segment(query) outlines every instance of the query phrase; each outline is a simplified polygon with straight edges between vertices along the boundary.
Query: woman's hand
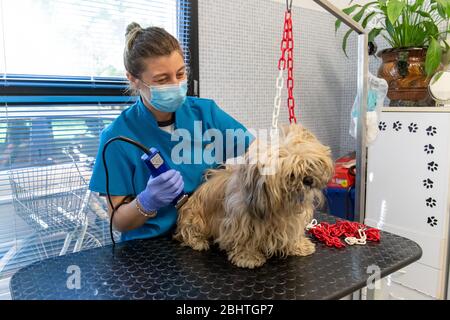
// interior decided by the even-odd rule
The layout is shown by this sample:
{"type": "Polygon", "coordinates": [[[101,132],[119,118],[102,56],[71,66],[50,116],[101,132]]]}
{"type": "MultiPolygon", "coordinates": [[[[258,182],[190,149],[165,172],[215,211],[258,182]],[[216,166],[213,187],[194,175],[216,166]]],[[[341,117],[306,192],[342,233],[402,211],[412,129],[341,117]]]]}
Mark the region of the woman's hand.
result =
{"type": "Polygon", "coordinates": [[[170,204],[184,189],[184,182],[182,176],[178,171],[172,169],[156,177],[150,177],[147,183],[146,189],[140,193],[137,197],[138,200],[143,209],[148,212],[157,210],[170,204]]]}
{"type": "MultiPolygon", "coordinates": [[[[170,170],[156,177],[150,177],[147,183],[146,189],[139,194],[136,199],[128,203],[126,202],[117,209],[114,216],[113,223],[115,229],[121,232],[129,231],[140,227],[149,219],[137,210],[136,200],[139,199],[139,205],[148,212],[159,209],[171,203],[176,196],[184,189],[184,183],[181,175],[178,171],[170,170]]],[[[112,196],[111,199],[113,203],[114,207],[116,207],[126,199],[126,196],[112,196]]],[[[109,215],[110,213],[111,215],[112,209],[108,202],[109,215]]]]}

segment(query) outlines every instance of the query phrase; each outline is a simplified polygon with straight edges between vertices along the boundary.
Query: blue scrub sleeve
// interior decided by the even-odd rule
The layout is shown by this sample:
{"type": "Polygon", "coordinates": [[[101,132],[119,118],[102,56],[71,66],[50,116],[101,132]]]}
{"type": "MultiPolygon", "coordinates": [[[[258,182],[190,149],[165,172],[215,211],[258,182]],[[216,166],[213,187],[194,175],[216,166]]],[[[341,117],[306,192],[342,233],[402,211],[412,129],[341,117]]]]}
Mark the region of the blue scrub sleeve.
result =
{"type": "Polygon", "coordinates": [[[250,144],[255,138],[246,127],[223,110],[213,101],[212,112],[212,119],[215,125],[215,128],[219,129],[222,132],[223,136],[228,142],[224,143],[224,162],[228,159],[237,157],[243,155],[247,150],[250,144]],[[227,145],[230,141],[232,137],[234,148],[226,148],[227,145]],[[230,135],[230,132],[227,133],[227,129],[232,129],[239,134],[234,135],[230,135]],[[238,136],[242,131],[244,134],[244,139],[238,136]]]}
{"type": "MultiPolygon", "coordinates": [[[[127,158],[127,154],[123,146],[126,142],[116,140],[108,145],[105,156],[108,170],[110,195],[115,196],[135,195],[135,191],[133,185],[134,166],[127,158]]],[[[103,131],[101,135],[99,147],[89,187],[91,191],[98,192],[102,194],[106,194],[106,178],[102,155],[103,148],[108,140],[113,137],[103,131]]]]}

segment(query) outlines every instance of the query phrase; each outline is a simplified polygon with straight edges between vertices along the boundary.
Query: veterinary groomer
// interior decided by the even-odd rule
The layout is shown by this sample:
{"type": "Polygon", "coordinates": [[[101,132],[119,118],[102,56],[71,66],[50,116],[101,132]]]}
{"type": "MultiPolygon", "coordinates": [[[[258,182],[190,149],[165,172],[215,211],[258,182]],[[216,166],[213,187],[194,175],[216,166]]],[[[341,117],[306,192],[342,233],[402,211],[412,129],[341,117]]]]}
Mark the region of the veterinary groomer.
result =
{"type": "MultiPolygon", "coordinates": [[[[208,164],[203,161],[199,164],[174,164],[171,160],[171,151],[178,141],[171,141],[171,133],[176,129],[186,129],[194,138],[194,121],[202,121],[203,130],[214,128],[222,131],[225,138],[225,129],[239,129],[246,130],[243,125],[219,108],[213,100],[187,97],[187,73],[182,50],[178,41],[164,29],[156,27],[142,28],[137,23],[132,23],[127,27],[124,60],[127,77],[133,90],[140,96],[136,103],[129,107],[101,133],[99,149],[90,184],[90,190],[106,195],[106,185],[102,154],[103,147],[108,140],[119,135],[128,137],[148,147],[156,147],[172,169],[155,178],[150,176],[149,170],[141,160],[142,151],[134,146],[121,141],[114,141],[107,149],[106,156],[110,181],[110,193],[115,207],[121,204],[114,216],[113,226],[122,233],[122,240],[154,237],[172,232],[177,220],[177,212],[171,202],[183,189],[188,193],[193,192],[201,182],[204,171],[218,164],[208,164]]],[[[193,143],[192,152],[201,151],[194,148],[206,148],[207,142],[193,143]]],[[[238,156],[224,153],[223,163],[227,158],[238,156]]],[[[250,139],[246,139],[244,151],[247,149],[250,139]]]]}

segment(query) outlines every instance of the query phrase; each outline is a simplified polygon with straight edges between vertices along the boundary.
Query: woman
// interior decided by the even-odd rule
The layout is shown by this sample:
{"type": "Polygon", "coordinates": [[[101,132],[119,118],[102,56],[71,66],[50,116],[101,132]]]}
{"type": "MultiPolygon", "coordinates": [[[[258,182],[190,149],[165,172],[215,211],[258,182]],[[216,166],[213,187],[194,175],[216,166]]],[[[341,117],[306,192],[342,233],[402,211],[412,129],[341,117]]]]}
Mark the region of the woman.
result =
{"type": "MultiPolygon", "coordinates": [[[[252,138],[250,133],[245,140],[243,148],[234,148],[231,153],[224,149],[224,157],[215,163],[185,161],[181,164],[172,158],[172,152],[179,142],[172,133],[180,129],[188,132],[193,141],[189,141],[192,155],[203,151],[209,144],[204,141],[198,141],[198,121],[201,121],[202,134],[208,129],[216,129],[225,136],[226,129],[240,129],[246,131],[245,127],[222,110],[212,100],[190,97],[186,97],[187,87],[187,72],[181,47],[177,40],[162,28],[152,27],[143,29],[135,22],[127,27],[124,60],[127,77],[133,90],[140,96],[136,103],[122,112],[120,116],[101,132],[99,149],[90,184],[90,190],[106,195],[105,173],[102,157],[103,147],[108,140],[117,136],[125,136],[139,142],[148,147],[156,147],[172,169],[156,177],[150,176],[150,172],[141,159],[142,151],[134,146],[121,141],[114,141],[108,147],[106,154],[109,176],[110,193],[114,207],[118,208],[115,212],[112,225],[122,233],[122,240],[156,237],[171,232],[176,223],[177,213],[171,202],[182,191],[192,193],[202,181],[203,172],[228,158],[238,156],[237,150],[246,150],[252,138]]],[[[109,207],[110,215],[113,208],[109,207]]]]}

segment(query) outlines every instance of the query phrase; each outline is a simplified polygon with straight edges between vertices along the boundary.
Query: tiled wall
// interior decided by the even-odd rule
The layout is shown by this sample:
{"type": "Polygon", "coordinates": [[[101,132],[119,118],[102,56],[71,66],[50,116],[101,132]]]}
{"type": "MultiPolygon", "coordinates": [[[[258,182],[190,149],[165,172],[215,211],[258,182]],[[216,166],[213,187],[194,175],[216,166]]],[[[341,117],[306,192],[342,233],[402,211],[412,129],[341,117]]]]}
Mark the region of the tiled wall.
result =
{"type": "MultiPolygon", "coordinates": [[[[227,0],[223,1],[199,0],[200,92],[201,96],[214,99],[221,107],[248,127],[255,128],[269,128],[271,123],[277,66],[280,51],[279,47],[282,33],[285,4],[267,0],[227,0]]],[[[350,37],[348,45],[349,60],[342,52],[341,41],[346,28],[341,28],[336,37],[334,31],[334,17],[327,13],[294,6],[293,13],[294,37],[295,41],[294,56],[296,112],[298,119],[315,133],[323,143],[331,146],[334,157],[340,156],[355,148],[355,140],[348,134],[350,110],[356,94],[357,60],[357,38],[354,34],[350,37]]],[[[284,98],[279,122],[287,123],[289,118],[284,98]]],[[[376,70],[372,61],[371,71],[376,70]]]]}

